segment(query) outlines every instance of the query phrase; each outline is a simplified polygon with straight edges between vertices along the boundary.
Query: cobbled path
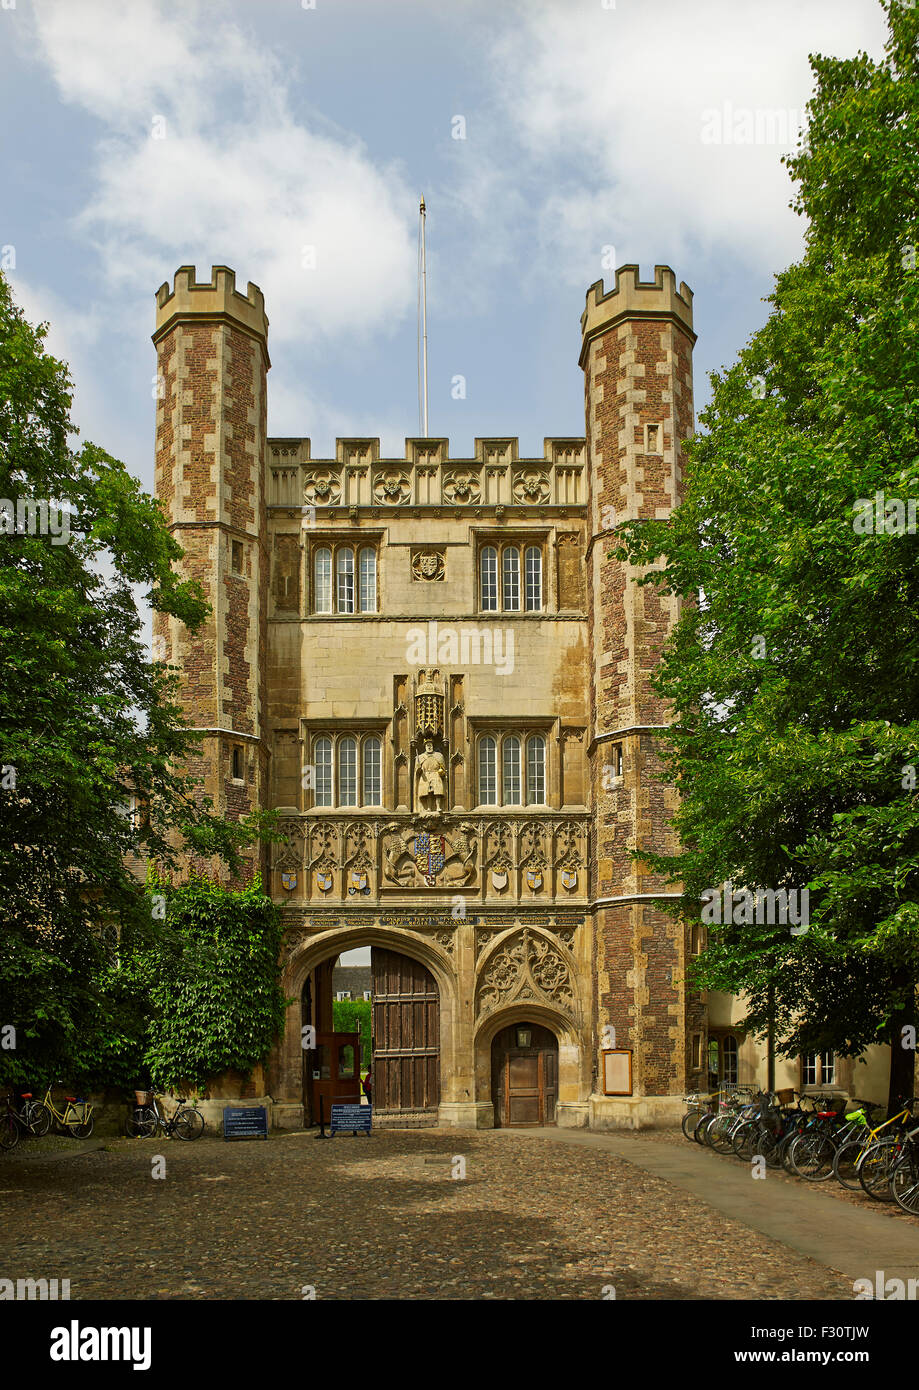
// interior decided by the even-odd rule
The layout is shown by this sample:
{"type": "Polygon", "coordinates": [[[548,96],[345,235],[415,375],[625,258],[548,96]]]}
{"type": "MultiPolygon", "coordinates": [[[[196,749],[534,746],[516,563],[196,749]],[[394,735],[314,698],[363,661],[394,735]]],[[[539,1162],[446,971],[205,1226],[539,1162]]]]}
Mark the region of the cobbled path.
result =
{"type": "Polygon", "coordinates": [[[312,1132],[244,1143],[105,1140],[106,1147],[75,1156],[28,1159],[27,1147],[0,1158],[0,1271],[5,1277],[70,1278],[72,1300],[121,1298],[300,1300],[313,1288],[317,1299],[603,1299],[613,1285],[617,1300],[851,1299],[851,1282],[807,1258],[720,1215],[661,1179],[599,1150],[538,1141],[525,1134],[426,1130],[318,1140],[312,1132]],[[454,1155],[466,1158],[466,1179],[452,1178],[454,1155]],[[165,1157],[166,1177],[152,1178],[153,1156],[165,1157]]]}

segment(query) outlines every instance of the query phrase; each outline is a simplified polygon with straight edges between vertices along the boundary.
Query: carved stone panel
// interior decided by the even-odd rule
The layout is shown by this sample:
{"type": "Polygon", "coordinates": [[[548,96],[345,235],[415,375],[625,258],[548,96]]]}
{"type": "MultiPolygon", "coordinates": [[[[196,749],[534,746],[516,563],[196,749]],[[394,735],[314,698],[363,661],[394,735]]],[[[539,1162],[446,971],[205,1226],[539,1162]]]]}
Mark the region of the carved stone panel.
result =
{"type": "Polygon", "coordinates": [[[323,467],[319,467],[307,473],[304,482],[304,498],[307,503],[313,505],[335,505],[341,498],[341,483],[338,471],[323,467]]]}
{"type": "Polygon", "coordinates": [[[427,548],[412,549],[411,572],[414,580],[427,581],[442,581],[445,577],[445,552],[443,548],[427,548]]]}
{"type": "Polygon", "coordinates": [[[586,605],[586,597],[583,556],[580,537],[577,533],[566,533],[558,536],[557,554],[558,603],[560,609],[583,610],[586,605]]]}
{"type": "Polygon", "coordinates": [[[524,1001],[543,1002],[572,1016],[575,1010],[575,990],[569,966],[560,947],[539,932],[526,927],[506,940],[483,964],[477,991],[477,1016],[481,1018],[513,1003],[524,1001]]]}
{"type": "Polygon", "coordinates": [[[300,601],[300,555],[301,551],[299,537],[295,535],[282,534],[276,536],[274,543],[274,579],[273,592],[276,609],[280,612],[295,613],[299,611],[300,601]]]}

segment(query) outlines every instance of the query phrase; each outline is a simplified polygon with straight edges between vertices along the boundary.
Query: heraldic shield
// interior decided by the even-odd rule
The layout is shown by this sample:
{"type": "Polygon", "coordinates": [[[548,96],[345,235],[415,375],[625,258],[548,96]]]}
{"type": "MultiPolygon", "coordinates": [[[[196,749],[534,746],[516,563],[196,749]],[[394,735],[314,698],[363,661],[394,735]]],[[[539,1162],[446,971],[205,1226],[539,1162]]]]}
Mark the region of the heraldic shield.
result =
{"type": "Polygon", "coordinates": [[[413,854],[418,870],[428,886],[435,886],[437,876],[444,867],[446,856],[445,837],[424,832],[415,836],[413,844],[413,854]]]}
{"type": "Polygon", "coordinates": [[[333,875],[331,872],[318,870],[315,874],[315,880],[317,888],[323,893],[327,892],[332,888],[333,882],[333,875]]]}
{"type": "Polygon", "coordinates": [[[365,871],[351,870],[349,876],[348,891],[349,895],[354,895],[359,893],[363,895],[369,895],[370,890],[369,886],[368,875],[365,871]]]}
{"type": "Polygon", "coordinates": [[[281,877],[281,882],[284,889],[289,892],[294,890],[297,886],[298,876],[296,872],[282,872],[281,877]]]}

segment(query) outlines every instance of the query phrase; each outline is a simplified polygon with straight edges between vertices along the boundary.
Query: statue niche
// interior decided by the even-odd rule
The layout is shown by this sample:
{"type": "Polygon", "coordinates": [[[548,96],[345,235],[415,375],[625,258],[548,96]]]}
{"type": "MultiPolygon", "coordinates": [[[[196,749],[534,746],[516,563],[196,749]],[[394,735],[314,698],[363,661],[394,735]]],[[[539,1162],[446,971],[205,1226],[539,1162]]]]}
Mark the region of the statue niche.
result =
{"type": "Polygon", "coordinates": [[[414,744],[421,745],[416,753],[413,779],[414,809],[424,817],[441,817],[445,808],[445,799],[448,793],[448,773],[445,744],[445,697],[444,682],[439,669],[421,669],[415,682],[414,705],[414,744]]]}

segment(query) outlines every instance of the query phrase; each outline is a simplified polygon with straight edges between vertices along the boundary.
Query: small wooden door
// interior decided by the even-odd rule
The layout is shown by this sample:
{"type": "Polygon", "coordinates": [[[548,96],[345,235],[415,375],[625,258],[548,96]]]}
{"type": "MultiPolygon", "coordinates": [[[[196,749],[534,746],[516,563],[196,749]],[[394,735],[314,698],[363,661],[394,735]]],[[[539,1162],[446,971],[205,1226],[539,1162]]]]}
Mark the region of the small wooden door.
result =
{"type": "Polygon", "coordinates": [[[316,1035],[316,1047],[309,1056],[311,1083],[311,1111],[314,1124],[320,1120],[320,1097],[322,1101],[322,1113],[327,1124],[331,1118],[331,1105],[344,1103],[359,1104],[361,1099],[360,1068],[361,1049],[359,1032],[351,1033],[323,1032],[316,1035]]]}
{"type": "Polygon", "coordinates": [[[538,1025],[514,1024],[505,1029],[495,1037],[492,1046],[492,1083],[495,1127],[534,1127],[552,1125],[556,1122],[558,1051],[557,1040],[549,1030],[538,1025]]]}
{"type": "Polygon", "coordinates": [[[439,1101],[439,993],[436,982],[424,965],[402,954],[374,946],[371,953],[373,1019],[372,1090],[375,1120],[383,1124],[409,1118],[418,1122],[435,1123],[439,1101]]]}

